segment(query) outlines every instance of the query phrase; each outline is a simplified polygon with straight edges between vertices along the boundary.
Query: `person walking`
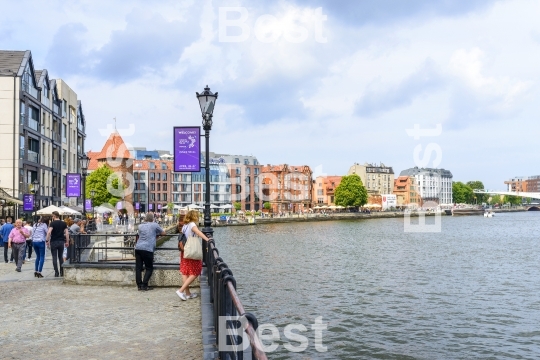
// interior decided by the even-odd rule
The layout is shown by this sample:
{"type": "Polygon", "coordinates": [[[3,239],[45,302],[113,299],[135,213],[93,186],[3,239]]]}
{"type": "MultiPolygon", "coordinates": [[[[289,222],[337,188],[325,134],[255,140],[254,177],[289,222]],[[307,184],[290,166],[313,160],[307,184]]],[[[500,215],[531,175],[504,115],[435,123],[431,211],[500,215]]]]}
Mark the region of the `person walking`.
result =
{"type": "MultiPolygon", "coordinates": [[[[32,221],[28,221],[30,222],[23,222],[23,227],[27,229],[31,237],[26,240],[26,247],[28,251],[28,260],[31,260],[32,252],[33,248],[32,243],[32,236],[33,232],[32,221]]],[[[25,252],[23,260],[23,264],[26,259],[26,252],[25,252]]]]}
{"type": "Polygon", "coordinates": [[[44,277],[41,273],[44,265],[46,242],[49,224],[49,217],[41,217],[38,221],[33,227],[32,237],[32,241],[33,245],[36,255],[34,276],[40,278],[44,277]]]}
{"type": "MultiPolygon", "coordinates": [[[[6,222],[2,227],[0,235],[1,235],[4,248],[4,257],[5,263],[8,263],[8,257],[9,239],[9,235],[14,227],[12,223],[12,217],[7,217],[6,222]]],[[[11,253],[10,262],[13,262],[13,250],[11,253]]]]}
{"type": "Polygon", "coordinates": [[[13,256],[15,260],[16,266],[16,271],[21,273],[21,269],[26,249],[26,241],[30,236],[29,231],[22,226],[22,220],[18,219],[15,222],[15,227],[11,231],[9,235],[8,242],[8,247],[12,249],[13,256]]]}
{"type": "Polygon", "coordinates": [[[153,255],[156,245],[156,241],[157,237],[166,235],[163,229],[155,222],[153,214],[148,213],[145,218],[145,222],[139,225],[135,248],[136,268],[136,281],[138,290],[143,291],[153,290],[153,288],[147,285],[148,283],[153,271],[153,255]],[[142,278],[142,272],[143,262],[145,269],[145,275],[143,280],[142,278]]]}
{"type": "MultiPolygon", "coordinates": [[[[183,283],[182,287],[176,291],[177,295],[184,301],[199,296],[195,293],[191,294],[188,286],[199,276],[201,275],[202,267],[202,260],[185,259],[183,255],[183,250],[180,253],[180,271],[182,275],[183,283]]],[[[196,225],[199,220],[199,212],[196,210],[189,210],[184,219],[184,224],[182,228],[182,232],[187,237],[196,235],[207,241],[209,241],[208,237],[199,230],[196,225]]]]}
{"type": "Polygon", "coordinates": [[[53,265],[55,272],[55,277],[63,276],[63,258],[62,258],[64,246],[67,247],[69,246],[69,237],[67,225],[64,221],[60,220],[59,212],[55,211],[51,214],[53,215],[53,219],[48,230],[46,239],[47,245],[51,250],[53,265]],[[57,261],[58,259],[59,267],[57,261]]]}

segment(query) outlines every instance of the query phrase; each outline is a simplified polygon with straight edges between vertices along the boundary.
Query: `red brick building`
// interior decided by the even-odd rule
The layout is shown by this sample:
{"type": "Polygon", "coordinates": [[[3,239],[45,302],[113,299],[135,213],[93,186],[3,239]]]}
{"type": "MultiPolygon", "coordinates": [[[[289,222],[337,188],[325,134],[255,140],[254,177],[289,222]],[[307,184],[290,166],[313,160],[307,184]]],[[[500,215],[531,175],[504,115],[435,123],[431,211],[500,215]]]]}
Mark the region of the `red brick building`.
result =
{"type": "Polygon", "coordinates": [[[307,211],[312,205],[313,182],[312,181],[312,171],[309,166],[305,165],[299,166],[293,166],[286,164],[280,165],[271,165],[263,166],[261,170],[261,181],[263,202],[269,202],[274,213],[307,211]]]}

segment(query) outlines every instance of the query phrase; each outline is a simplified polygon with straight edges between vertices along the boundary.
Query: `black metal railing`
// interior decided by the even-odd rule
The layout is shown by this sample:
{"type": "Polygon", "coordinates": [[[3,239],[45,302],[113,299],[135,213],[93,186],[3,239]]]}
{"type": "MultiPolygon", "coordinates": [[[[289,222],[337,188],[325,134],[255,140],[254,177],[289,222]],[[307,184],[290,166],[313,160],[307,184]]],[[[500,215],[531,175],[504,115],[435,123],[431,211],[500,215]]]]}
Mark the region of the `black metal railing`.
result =
{"type": "MultiPolygon", "coordinates": [[[[114,233],[112,234],[80,234],[71,236],[69,249],[70,259],[70,263],[85,264],[107,263],[122,264],[135,264],[134,249],[137,233],[114,233]]],[[[174,251],[178,252],[178,248],[158,247],[154,251],[174,251]]],[[[154,265],[174,265],[178,266],[180,262],[154,262],[154,265]]],[[[177,237],[177,234],[169,234],[165,236],[177,237]]]]}
{"type": "Polygon", "coordinates": [[[237,319],[244,319],[246,325],[243,330],[247,335],[249,339],[252,357],[256,360],[267,360],[266,354],[262,350],[259,339],[256,332],[258,325],[256,317],[250,313],[246,313],[236,291],[236,281],[232,272],[220,256],[213,239],[209,239],[208,246],[203,246],[203,253],[207,269],[208,283],[210,290],[211,303],[213,303],[214,317],[214,326],[216,333],[216,341],[219,351],[219,358],[222,360],[243,359],[244,353],[242,341],[242,336],[238,336],[237,330],[242,322],[237,319]],[[220,329],[220,319],[232,319],[225,321],[225,329],[220,329]],[[220,344],[219,342],[222,338],[226,339],[227,344],[220,344]],[[224,336],[220,336],[219,332],[224,330],[228,333],[224,336]],[[221,348],[234,348],[230,351],[222,351],[221,348]]]}

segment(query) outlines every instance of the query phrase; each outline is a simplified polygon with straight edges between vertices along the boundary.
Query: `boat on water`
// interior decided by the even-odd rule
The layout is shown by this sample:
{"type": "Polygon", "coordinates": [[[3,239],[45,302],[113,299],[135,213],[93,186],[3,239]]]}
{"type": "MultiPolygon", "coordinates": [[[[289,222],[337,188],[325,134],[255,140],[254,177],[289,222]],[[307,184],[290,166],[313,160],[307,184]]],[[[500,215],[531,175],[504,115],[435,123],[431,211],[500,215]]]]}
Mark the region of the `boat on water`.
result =
{"type": "Polygon", "coordinates": [[[468,207],[456,207],[452,209],[452,215],[455,216],[476,215],[483,215],[485,212],[483,208],[481,207],[476,207],[470,206],[468,207]]]}
{"type": "Polygon", "coordinates": [[[484,212],[484,217],[486,217],[490,218],[494,216],[495,215],[493,211],[488,211],[484,212]]]}

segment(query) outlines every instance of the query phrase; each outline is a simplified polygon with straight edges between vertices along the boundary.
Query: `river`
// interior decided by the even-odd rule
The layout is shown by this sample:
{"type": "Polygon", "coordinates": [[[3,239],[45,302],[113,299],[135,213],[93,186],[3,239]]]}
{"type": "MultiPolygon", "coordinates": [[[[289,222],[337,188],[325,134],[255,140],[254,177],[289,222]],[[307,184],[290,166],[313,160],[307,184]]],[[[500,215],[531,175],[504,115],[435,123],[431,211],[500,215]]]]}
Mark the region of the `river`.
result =
{"type": "MultiPolygon", "coordinates": [[[[237,281],[239,295],[247,311],[254,313],[260,322],[276,325],[280,332],[277,350],[268,354],[270,359],[416,359],[527,358],[540,358],[540,212],[498,213],[493,219],[476,216],[442,217],[442,230],[438,233],[404,233],[403,218],[257,225],[253,226],[223,227],[215,229],[215,238],[222,257],[232,270],[237,281]],[[297,353],[290,352],[282,346],[289,342],[283,334],[286,324],[303,324],[309,331],[300,333],[310,339],[307,349],[297,353]],[[322,331],[322,343],[328,350],[322,353],[315,348],[314,333],[309,327],[320,316],[328,328],[322,331]]],[[[301,345],[293,341],[292,346],[301,345]]]]}

